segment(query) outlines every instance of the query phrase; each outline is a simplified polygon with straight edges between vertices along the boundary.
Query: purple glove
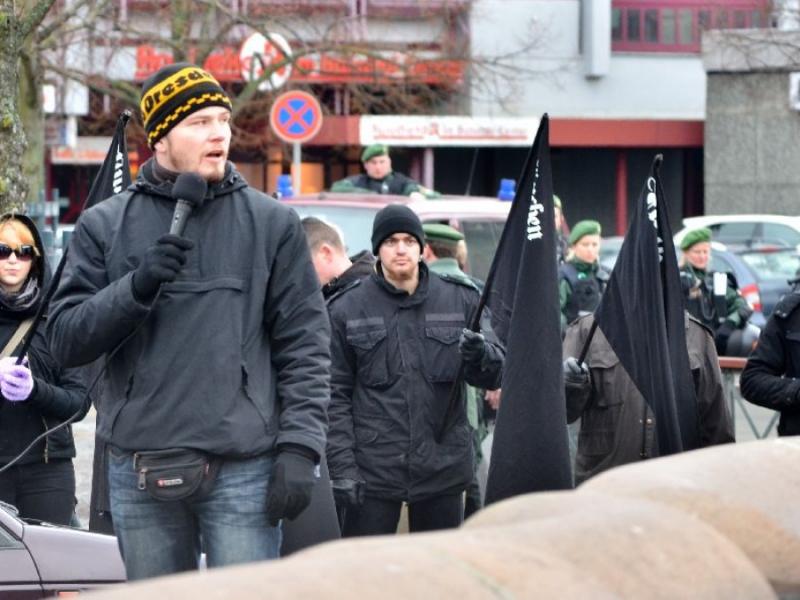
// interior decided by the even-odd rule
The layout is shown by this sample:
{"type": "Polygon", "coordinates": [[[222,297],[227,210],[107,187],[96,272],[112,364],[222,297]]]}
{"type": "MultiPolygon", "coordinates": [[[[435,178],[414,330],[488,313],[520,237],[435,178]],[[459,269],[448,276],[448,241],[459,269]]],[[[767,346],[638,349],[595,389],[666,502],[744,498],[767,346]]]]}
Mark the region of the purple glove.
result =
{"type": "Polygon", "coordinates": [[[30,369],[23,365],[16,365],[16,359],[13,357],[8,357],[0,360],[0,392],[4,398],[12,402],[24,401],[28,399],[33,390],[34,384],[33,377],[30,369]]]}

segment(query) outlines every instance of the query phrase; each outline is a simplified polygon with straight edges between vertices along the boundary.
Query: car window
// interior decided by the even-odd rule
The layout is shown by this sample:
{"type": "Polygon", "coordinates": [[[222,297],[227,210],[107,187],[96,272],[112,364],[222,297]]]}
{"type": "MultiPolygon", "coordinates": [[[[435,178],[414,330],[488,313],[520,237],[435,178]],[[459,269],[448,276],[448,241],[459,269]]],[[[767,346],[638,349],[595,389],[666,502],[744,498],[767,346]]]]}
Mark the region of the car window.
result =
{"type": "Polygon", "coordinates": [[[710,263],[710,271],[715,272],[728,272],[735,275],[736,273],[735,269],[732,264],[728,260],[718,253],[712,251],[712,255],[710,263]]]}
{"type": "Polygon", "coordinates": [[[8,549],[12,548],[16,549],[24,546],[14,535],[7,531],[0,525],[0,549],[8,549]]]}
{"type": "Polygon", "coordinates": [[[796,248],[800,242],[800,233],[792,227],[778,223],[762,223],[762,234],[759,241],[763,243],[796,248]]]}
{"type": "Polygon", "coordinates": [[[298,213],[301,218],[312,216],[337,225],[342,231],[348,254],[353,255],[363,250],[371,250],[371,236],[373,220],[379,208],[369,207],[351,207],[314,205],[310,206],[297,205],[291,207],[298,213]]]}
{"type": "Polygon", "coordinates": [[[743,245],[749,245],[752,241],[754,237],[756,223],[752,222],[733,222],[711,225],[712,235],[713,239],[726,244],[743,245]]]}
{"type": "Polygon", "coordinates": [[[795,278],[800,268],[800,258],[795,250],[790,251],[764,252],[745,252],[740,255],[744,262],[748,264],[756,275],[759,281],[778,280],[786,280],[795,278]]]}
{"type": "Polygon", "coordinates": [[[469,221],[463,220],[459,222],[459,227],[464,235],[468,251],[468,264],[470,274],[479,279],[485,281],[504,227],[504,222],[498,221],[469,221]]]}

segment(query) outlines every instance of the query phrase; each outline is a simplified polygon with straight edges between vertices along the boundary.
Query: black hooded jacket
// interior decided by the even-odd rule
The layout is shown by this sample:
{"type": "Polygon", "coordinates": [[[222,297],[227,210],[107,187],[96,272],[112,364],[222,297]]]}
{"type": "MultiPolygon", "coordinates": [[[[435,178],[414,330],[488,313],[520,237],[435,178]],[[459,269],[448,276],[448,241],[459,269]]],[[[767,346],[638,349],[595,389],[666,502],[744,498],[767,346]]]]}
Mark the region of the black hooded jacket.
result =
{"type": "MultiPolygon", "coordinates": [[[[36,437],[77,413],[76,421],[82,419],[88,411],[89,403],[85,398],[84,378],[79,370],[61,368],[49,352],[43,325],[33,332],[34,338],[28,353],[29,364],[34,378],[34,390],[26,401],[12,402],[0,397],[0,464],[8,463],[27,447],[36,437]]],[[[0,301],[0,349],[4,348],[16,331],[20,323],[36,313],[48,279],[48,273],[44,247],[35,224],[27,216],[15,215],[16,219],[24,222],[33,234],[40,256],[36,258],[30,276],[38,279],[38,291],[36,301],[22,310],[14,310],[0,301]]],[[[51,459],[71,458],[75,456],[75,448],[70,425],[49,435],[24,456],[17,464],[28,464],[47,461],[51,459]]],[[[12,355],[17,356],[22,345],[22,341],[12,355]]]]}
{"type": "Polygon", "coordinates": [[[248,457],[272,451],[280,444],[297,444],[321,455],[325,445],[326,412],[329,396],[330,339],[328,318],[299,218],[292,209],[250,187],[229,162],[223,180],[210,184],[203,204],[192,212],[183,235],[195,242],[176,281],[163,285],[156,304],[141,304],[133,294],[132,277],[148,247],[169,230],[175,206],[170,182],[157,179],[151,161],[142,166],[137,180],[128,190],[94,206],[83,214],[73,235],[61,284],[53,300],[49,328],[52,353],[69,365],[85,364],[110,351],[130,336],[110,362],[106,377],[104,408],[99,414],[98,435],[106,442],[128,451],[192,448],[228,457],[248,457]]]}

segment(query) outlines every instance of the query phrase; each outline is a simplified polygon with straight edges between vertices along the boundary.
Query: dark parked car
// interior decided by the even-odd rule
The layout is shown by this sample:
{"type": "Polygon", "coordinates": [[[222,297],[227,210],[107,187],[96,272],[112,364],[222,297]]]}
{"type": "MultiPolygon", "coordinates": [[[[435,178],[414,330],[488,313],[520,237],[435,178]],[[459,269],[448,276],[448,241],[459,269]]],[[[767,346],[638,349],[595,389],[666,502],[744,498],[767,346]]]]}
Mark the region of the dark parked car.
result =
{"type": "MultiPolygon", "coordinates": [[[[718,242],[712,242],[711,270],[731,273],[736,279],[740,292],[754,310],[749,322],[762,328],[780,297],[791,289],[788,280],[794,278],[800,263],[796,249],[790,248],[764,248],[753,250],[734,251],[727,246],[718,242]]],[[[614,266],[624,238],[616,236],[602,239],[600,251],[600,262],[610,270],[614,266]]]]}
{"type": "Polygon", "coordinates": [[[82,530],[20,519],[13,507],[0,502],[0,599],[16,600],[64,596],[125,581],[125,569],[119,553],[116,537],[97,534],[82,530]]]}
{"type": "Polygon", "coordinates": [[[342,230],[350,255],[371,248],[370,240],[374,215],[389,203],[405,203],[425,222],[440,222],[453,226],[464,234],[468,249],[468,271],[477,278],[485,279],[502,232],[511,204],[497,199],[459,196],[445,196],[436,200],[415,199],[405,196],[369,194],[347,194],[324,192],[314,195],[304,195],[283,200],[302,217],[314,216],[338,225],[342,230]]]}
{"type": "Polygon", "coordinates": [[[788,281],[797,278],[800,267],[800,256],[794,248],[775,247],[750,250],[735,251],[736,256],[747,265],[753,279],[745,286],[740,282],[742,293],[756,309],[760,309],[766,319],[770,316],[776,304],[784,294],[791,290],[788,281]],[[747,295],[752,294],[752,301],[747,295]]]}

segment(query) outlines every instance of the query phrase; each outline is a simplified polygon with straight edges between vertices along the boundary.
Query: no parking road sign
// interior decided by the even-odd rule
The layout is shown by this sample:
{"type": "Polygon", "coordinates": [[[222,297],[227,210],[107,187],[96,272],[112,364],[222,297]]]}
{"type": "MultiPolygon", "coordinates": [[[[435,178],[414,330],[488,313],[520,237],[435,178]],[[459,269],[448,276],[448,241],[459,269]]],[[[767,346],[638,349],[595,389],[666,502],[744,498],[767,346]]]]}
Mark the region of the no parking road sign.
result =
{"type": "Polygon", "coordinates": [[[308,93],[296,90],[283,93],[275,101],[270,112],[270,124],[273,131],[281,140],[290,143],[302,143],[310,140],[317,134],[321,127],[323,119],[321,108],[315,97],[308,93]]]}

